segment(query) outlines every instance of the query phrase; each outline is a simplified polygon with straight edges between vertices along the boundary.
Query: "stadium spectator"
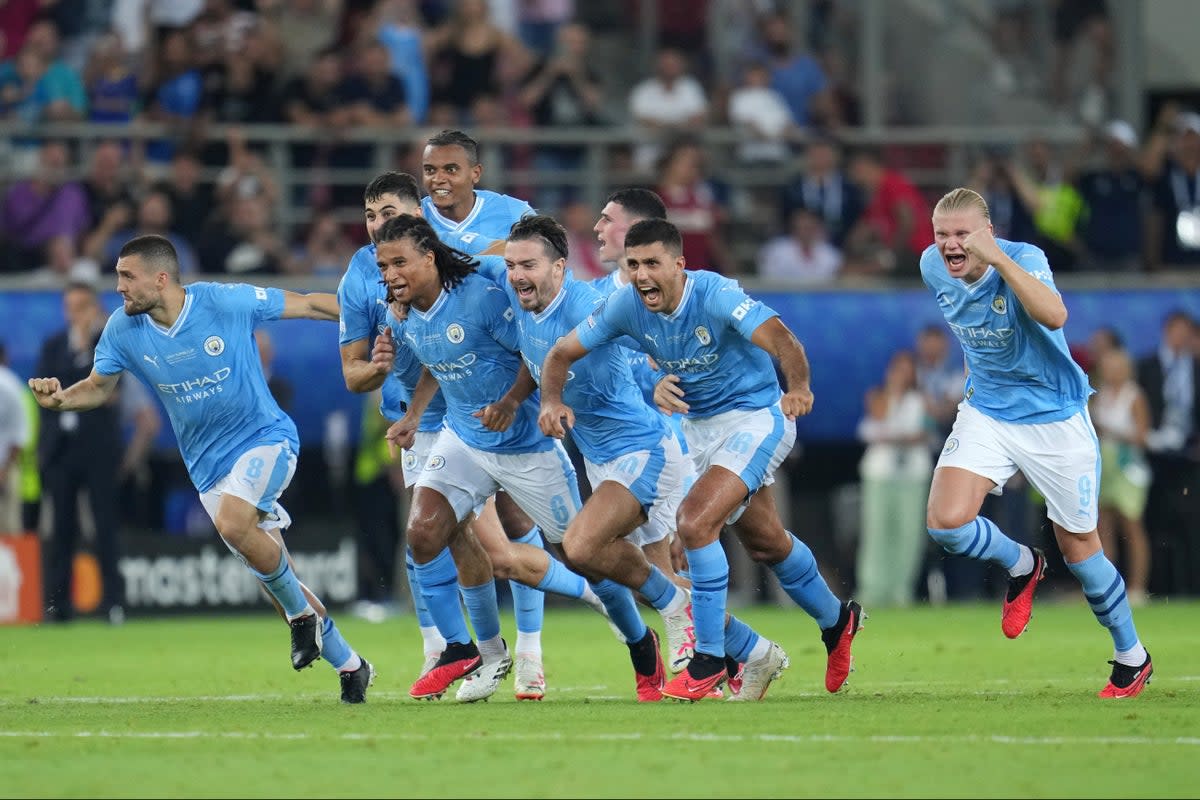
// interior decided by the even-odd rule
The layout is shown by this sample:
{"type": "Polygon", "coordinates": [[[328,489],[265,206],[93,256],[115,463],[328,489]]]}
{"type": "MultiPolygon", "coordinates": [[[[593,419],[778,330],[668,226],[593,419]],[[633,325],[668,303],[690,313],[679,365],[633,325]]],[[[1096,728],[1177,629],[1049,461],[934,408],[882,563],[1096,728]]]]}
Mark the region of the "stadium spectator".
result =
{"type": "MultiPolygon", "coordinates": [[[[257,0],[255,4],[260,23],[270,29],[270,39],[283,43],[278,75],[281,84],[302,76],[322,52],[335,45],[346,2],[341,0],[257,0]]],[[[388,6],[388,2],[378,2],[377,8],[388,6]]]]}
{"type": "Polygon", "coordinates": [[[1083,211],[1083,201],[1075,185],[1076,165],[1065,161],[1049,143],[1039,137],[1028,141],[1024,149],[1024,163],[1010,162],[1008,172],[1017,191],[1026,207],[1032,212],[1036,233],[1032,243],[1040,247],[1057,270],[1065,271],[1077,268],[1080,254],[1080,245],[1077,232],[1083,211]]]}
{"type": "Polygon", "coordinates": [[[771,63],[771,84],[783,98],[791,112],[793,122],[800,128],[818,127],[826,124],[833,119],[832,98],[827,77],[817,60],[794,45],[792,24],[786,12],[778,11],[763,15],[760,24],[761,50],[771,63]]]}
{"type": "Polygon", "coordinates": [[[191,131],[191,126],[201,109],[203,97],[203,81],[201,72],[196,66],[193,46],[187,30],[170,29],[164,32],[157,42],[147,83],[150,88],[143,106],[142,116],[147,120],[167,125],[172,139],[164,140],[151,140],[146,147],[147,158],[154,163],[164,163],[170,160],[175,150],[175,141],[186,139],[191,131]]]}
{"type": "Polygon", "coordinates": [[[115,264],[120,250],[124,243],[135,236],[154,234],[168,239],[176,249],[181,271],[189,277],[201,270],[193,245],[174,230],[172,222],[172,208],[169,196],[160,190],[154,189],[145,193],[137,204],[136,217],[128,206],[121,205],[113,206],[87,236],[84,243],[83,254],[94,261],[107,266],[115,264]]]}
{"type": "Polygon", "coordinates": [[[1150,413],[1146,394],[1136,382],[1133,361],[1125,350],[1119,346],[1108,351],[1098,360],[1094,386],[1097,390],[1090,400],[1090,412],[1100,439],[1101,455],[1101,474],[1099,490],[1099,531],[1105,553],[1119,553],[1128,578],[1127,592],[1132,606],[1145,604],[1150,570],[1150,545],[1143,519],[1151,476],[1145,453],[1145,445],[1150,423],[1150,413]]]}
{"type": "MultiPolygon", "coordinates": [[[[281,104],[284,121],[294,126],[304,126],[315,141],[297,142],[290,145],[292,166],[302,168],[311,168],[337,161],[331,154],[336,146],[333,142],[344,127],[343,101],[338,89],[343,79],[343,67],[339,53],[334,47],[319,52],[302,74],[291,79],[283,88],[281,104]]],[[[329,204],[328,198],[322,199],[318,195],[329,191],[328,186],[315,181],[305,193],[299,194],[302,203],[307,196],[311,205],[324,206],[329,204]]]]}
{"type": "Polygon", "coordinates": [[[323,212],[315,214],[302,241],[295,250],[289,266],[296,274],[335,277],[340,276],[356,249],[333,212],[323,212]]]}
{"type": "Polygon", "coordinates": [[[61,43],[58,27],[51,19],[44,17],[37,20],[29,29],[24,47],[36,51],[45,66],[45,71],[40,79],[37,93],[44,100],[40,120],[50,122],[69,122],[83,120],[87,111],[87,99],[80,72],[62,60],[61,43]]]}
{"type": "Polygon", "coordinates": [[[191,28],[195,48],[196,62],[205,72],[221,63],[228,55],[242,51],[253,31],[258,25],[258,16],[256,12],[234,7],[230,0],[205,0],[203,9],[193,22],[191,28]]]}
{"type": "Polygon", "coordinates": [[[822,219],[816,211],[801,207],[792,212],[788,233],[769,240],[762,248],[758,256],[758,273],[761,277],[782,283],[795,285],[828,284],[837,279],[842,263],[842,254],[830,241],[822,219]]]}
{"type": "Polygon", "coordinates": [[[865,208],[853,231],[847,237],[847,248],[867,246],[880,249],[883,259],[881,266],[883,270],[899,276],[911,276],[916,274],[919,258],[924,250],[933,240],[929,222],[928,204],[913,183],[900,171],[885,165],[880,154],[868,147],[855,152],[850,161],[849,175],[865,196],[865,208]]]}
{"type": "Polygon", "coordinates": [[[170,216],[172,227],[188,244],[199,243],[202,232],[214,208],[214,193],[212,184],[201,180],[202,163],[193,150],[180,149],[172,157],[170,171],[166,177],[155,185],[156,190],[164,192],[170,202],[170,216]]]}
{"type": "Polygon", "coordinates": [[[213,219],[202,236],[199,245],[199,260],[204,272],[243,276],[286,273],[291,271],[290,264],[291,255],[270,217],[269,206],[262,196],[238,194],[229,201],[225,213],[213,219]]]}
{"type": "MultiPolygon", "coordinates": [[[[226,53],[223,58],[204,73],[204,92],[201,104],[201,114],[204,120],[210,122],[237,124],[269,123],[280,120],[277,99],[274,71],[264,34],[256,27],[251,27],[243,36],[239,48],[226,53]]],[[[215,164],[224,163],[220,156],[205,160],[215,164]]]]}
{"type": "Polygon", "coordinates": [[[988,205],[995,234],[999,238],[1017,241],[1033,241],[1037,235],[1032,213],[1016,188],[1008,157],[1003,151],[994,150],[981,157],[972,172],[968,185],[983,196],[988,205]]]}
{"type": "Polygon", "coordinates": [[[149,72],[134,70],[134,61],[123,45],[119,36],[110,32],[98,39],[92,48],[82,73],[88,100],[88,120],[96,123],[129,124],[139,112],[143,92],[148,88],[144,81],[149,72]]]}
{"type": "MultiPolygon", "coordinates": [[[[118,402],[114,402],[86,411],[55,414],[43,410],[40,416],[39,465],[43,486],[52,508],[51,536],[46,555],[46,599],[48,619],[59,622],[69,621],[75,614],[71,591],[74,558],[82,535],[80,494],[85,491],[95,537],[93,547],[100,567],[103,590],[100,612],[116,625],[124,620],[124,589],[118,562],[121,546],[117,504],[117,488],[123,448],[118,402]]],[[[35,371],[37,375],[55,374],[72,383],[90,373],[94,352],[107,316],[93,285],[78,283],[69,285],[63,293],[63,310],[68,326],[44,342],[35,371]]]]}
{"type": "Polygon", "coordinates": [[[425,33],[422,19],[416,0],[382,0],[375,5],[373,18],[374,36],[389,52],[392,72],[404,84],[406,103],[414,123],[424,123],[428,115],[430,100],[430,79],[426,62],[423,38],[425,33]]]}
{"type": "Polygon", "coordinates": [[[13,183],[4,194],[0,218],[0,236],[5,241],[2,250],[7,262],[1,271],[30,271],[41,263],[42,250],[55,236],[66,235],[76,242],[89,227],[91,216],[86,194],[79,182],[67,179],[70,160],[67,146],[59,141],[50,140],[43,143],[38,152],[38,168],[32,177],[13,183]]]}
{"type": "Polygon", "coordinates": [[[911,605],[926,548],[924,511],[933,462],[927,444],[928,419],[924,398],[916,383],[916,358],[910,350],[900,350],[890,358],[882,384],[869,389],[864,400],[865,412],[857,427],[858,438],[868,444],[858,466],[862,485],[862,522],[857,558],[855,595],[869,607],[911,605]]]}
{"type": "Polygon", "coordinates": [[[552,56],[558,37],[563,27],[573,20],[575,9],[575,0],[524,0],[518,4],[517,23],[517,32],[522,43],[538,57],[545,58],[552,56]]]}
{"type": "Polygon", "coordinates": [[[1194,319],[1184,311],[1173,311],[1165,317],[1158,349],[1137,362],[1137,380],[1148,400],[1150,430],[1146,438],[1149,465],[1152,475],[1146,513],[1146,525],[1158,549],[1154,556],[1156,593],[1200,593],[1200,504],[1195,488],[1200,480],[1200,359],[1194,349],[1194,319]]]}
{"type": "Polygon", "coordinates": [[[1052,99],[1059,108],[1067,111],[1089,124],[1099,124],[1107,115],[1112,99],[1111,75],[1115,61],[1115,36],[1106,0],[1055,0],[1052,34],[1054,47],[1051,80],[1052,99]],[[1085,84],[1073,92],[1072,66],[1080,41],[1086,41],[1090,50],[1090,73],[1085,84]],[[1078,105],[1068,110],[1067,105],[1072,97],[1079,97],[1078,105]]]}
{"type": "Polygon", "coordinates": [[[134,203],[129,183],[129,171],[125,166],[128,156],[121,144],[113,140],[102,140],[97,143],[92,151],[86,172],[81,183],[86,196],[92,225],[99,224],[113,207],[123,205],[132,210],[134,203]]]}
{"type": "Polygon", "coordinates": [[[1200,264],[1200,113],[1181,111],[1175,104],[1167,103],[1160,111],[1143,157],[1143,169],[1151,181],[1154,211],[1149,231],[1148,262],[1152,268],[1195,267],[1200,264]]]}
{"type": "Polygon", "coordinates": [[[729,252],[722,229],[727,216],[717,197],[714,183],[709,179],[704,151],[697,139],[685,137],[672,143],[660,162],[657,192],[667,207],[667,218],[678,228],[683,240],[683,254],[688,265],[693,268],[732,273],[738,271],[738,265],[729,252]]]}
{"type": "Polygon", "coordinates": [[[435,119],[450,119],[454,125],[473,122],[473,105],[480,96],[503,96],[507,85],[527,73],[531,62],[531,54],[517,39],[494,24],[489,17],[488,3],[483,0],[459,0],[448,20],[428,33],[424,47],[430,62],[431,104],[442,107],[441,111],[430,110],[435,119]]]}
{"type": "Polygon", "coordinates": [[[1114,119],[1105,126],[1100,141],[1092,141],[1103,146],[1103,163],[1083,171],[1077,178],[1077,187],[1084,204],[1083,218],[1080,223],[1080,236],[1088,270],[1132,274],[1145,271],[1142,260],[1144,245],[1143,227],[1147,209],[1145,184],[1138,160],[1138,137],[1132,126],[1126,122],[1114,119]]]}
{"type": "Polygon", "coordinates": [[[24,395],[24,384],[8,365],[6,346],[0,341],[0,535],[17,533],[23,530],[22,497],[22,468],[25,450],[30,446],[32,430],[24,395]]]}
{"type": "Polygon", "coordinates": [[[784,217],[780,220],[786,228],[794,210],[802,207],[817,212],[822,218],[834,245],[841,249],[848,234],[860,217],[864,207],[862,192],[856,184],[848,179],[841,167],[842,151],[832,139],[817,137],[809,142],[804,151],[803,169],[781,190],[780,205],[784,217]]]}
{"type": "MultiPolygon", "coordinates": [[[[517,100],[531,113],[533,123],[539,128],[580,127],[599,124],[603,120],[604,106],[603,87],[598,73],[591,61],[589,32],[583,25],[567,24],[558,29],[556,51],[540,59],[525,77],[517,100]]],[[[576,172],[584,165],[585,149],[579,145],[542,144],[537,147],[534,157],[534,166],[539,171],[571,170],[576,172]]],[[[572,187],[544,184],[537,196],[536,206],[545,209],[561,209],[579,193],[572,187]]]]}
{"type": "Polygon", "coordinates": [[[70,236],[59,235],[52,238],[46,245],[43,252],[44,256],[42,265],[28,276],[29,285],[43,285],[61,287],[75,281],[94,282],[98,280],[100,275],[100,266],[96,260],[80,254],[76,243],[70,236]]]}
{"type": "Polygon", "coordinates": [[[796,128],[789,109],[779,92],[772,87],[769,67],[764,62],[750,62],[743,71],[742,83],[730,93],[728,112],[729,122],[737,128],[741,139],[737,148],[737,158],[744,163],[760,162],[770,164],[783,162],[791,153],[787,138],[796,128]]]}
{"type": "Polygon", "coordinates": [[[0,8],[0,58],[6,59],[14,57],[23,47],[29,29],[37,17],[42,4],[40,0],[7,0],[0,8]]]}
{"type": "Polygon", "coordinates": [[[683,53],[673,48],[664,48],[657,53],[655,74],[637,84],[629,95],[629,111],[631,119],[644,128],[649,140],[636,145],[633,163],[638,170],[647,171],[653,168],[663,149],[658,142],[672,135],[694,130],[707,121],[709,102],[704,88],[696,78],[689,74],[687,60],[683,53]]]}

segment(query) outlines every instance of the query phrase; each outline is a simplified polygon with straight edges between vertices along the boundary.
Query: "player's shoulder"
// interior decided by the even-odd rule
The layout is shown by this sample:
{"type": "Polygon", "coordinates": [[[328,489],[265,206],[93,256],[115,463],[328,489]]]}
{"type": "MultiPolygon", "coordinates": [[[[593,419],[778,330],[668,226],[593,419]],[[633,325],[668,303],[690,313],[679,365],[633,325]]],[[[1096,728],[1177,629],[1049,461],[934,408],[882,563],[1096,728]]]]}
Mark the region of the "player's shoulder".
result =
{"type": "Polygon", "coordinates": [[[1030,243],[997,239],[997,243],[1005,254],[1027,271],[1035,271],[1049,268],[1048,260],[1044,251],[1039,247],[1030,243]]]}
{"type": "Polygon", "coordinates": [[[532,206],[526,201],[511,195],[504,194],[489,190],[482,190],[476,189],[477,194],[483,197],[487,203],[493,203],[502,205],[508,208],[520,211],[525,209],[525,213],[532,213],[532,206]]]}
{"type": "Polygon", "coordinates": [[[379,270],[376,259],[376,247],[372,242],[359,248],[350,259],[343,279],[353,274],[356,275],[373,274],[379,270]]]}
{"type": "Polygon", "coordinates": [[[923,276],[928,277],[939,269],[944,270],[944,262],[936,244],[930,244],[925,248],[920,257],[919,263],[921,272],[923,276]]]}
{"type": "Polygon", "coordinates": [[[570,308],[584,310],[590,312],[604,303],[607,296],[589,282],[568,277],[564,283],[563,289],[566,293],[566,301],[570,308]]]}

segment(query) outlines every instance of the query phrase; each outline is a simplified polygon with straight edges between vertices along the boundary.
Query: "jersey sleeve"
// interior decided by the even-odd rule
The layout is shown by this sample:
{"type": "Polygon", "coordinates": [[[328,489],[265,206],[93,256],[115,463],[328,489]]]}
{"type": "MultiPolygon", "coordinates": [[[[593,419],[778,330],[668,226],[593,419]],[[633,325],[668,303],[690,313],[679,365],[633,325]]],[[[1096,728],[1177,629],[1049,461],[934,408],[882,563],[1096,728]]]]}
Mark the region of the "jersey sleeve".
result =
{"type": "Polygon", "coordinates": [[[776,312],[761,302],[748,296],[736,282],[729,281],[728,285],[722,286],[710,296],[708,307],[714,318],[726,323],[749,341],[759,325],[778,315],[776,312]]]}
{"type": "Polygon", "coordinates": [[[285,300],[283,291],[277,288],[243,285],[242,289],[253,324],[257,325],[262,322],[280,319],[283,313],[285,300]]]}
{"type": "Polygon", "coordinates": [[[623,298],[614,293],[578,324],[575,330],[580,342],[586,349],[590,350],[623,337],[634,341],[626,302],[622,302],[623,298]]]}
{"type": "Polygon", "coordinates": [[[467,232],[445,233],[441,237],[444,243],[451,247],[469,255],[476,256],[493,245],[497,240],[472,231],[467,232]]]}
{"type": "Polygon", "coordinates": [[[1044,252],[1039,248],[1027,244],[1015,255],[1014,260],[1020,267],[1044,284],[1057,291],[1049,264],[1044,252]]]}
{"type": "Polygon", "coordinates": [[[119,328],[123,322],[117,318],[117,314],[125,314],[121,309],[110,316],[104,328],[94,351],[94,368],[96,372],[105,375],[114,375],[122,372],[127,369],[127,363],[124,352],[120,345],[120,333],[119,328]]]}
{"type": "Polygon", "coordinates": [[[514,314],[506,294],[499,286],[489,285],[481,292],[479,312],[493,338],[505,349],[513,353],[519,353],[519,333],[514,314]]]}
{"type": "Polygon", "coordinates": [[[347,269],[340,282],[337,291],[339,306],[339,345],[344,345],[370,337],[373,328],[370,310],[376,301],[375,297],[367,295],[365,281],[352,267],[347,269]]]}
{"type": "Polygon", "coordinates": [[[499,256],[492,255],[476,257],[480,265],[477,268],[477,272],[497,285],[503,287],[507,285],[507,267],[503,258],[499,256]]]}

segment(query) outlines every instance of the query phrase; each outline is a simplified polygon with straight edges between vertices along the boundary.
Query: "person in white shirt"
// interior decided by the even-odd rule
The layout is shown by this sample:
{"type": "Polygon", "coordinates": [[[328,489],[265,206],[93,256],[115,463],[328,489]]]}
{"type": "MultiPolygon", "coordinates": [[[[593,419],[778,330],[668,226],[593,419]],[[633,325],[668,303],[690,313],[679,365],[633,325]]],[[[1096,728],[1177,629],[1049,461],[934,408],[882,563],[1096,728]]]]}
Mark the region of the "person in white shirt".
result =
{"type": "Polygon", "coordinates": [[[791,112],[781,94],[771,86],[771,74],[768,66],[760,62],[752,62],[745,69],[741,85],[730,94],[728,111],[730,122],[740,130],[744,138],[738,146],[738,160],[742,162],[777,163],[784,161],[791,153],[786,137],[796,129],[791,112]]]}
{"type": "MultiPolygon", "coordinates": [[[[655,74],[636,85],[630,95],[629,104],[630,116],[634,122],[654,132],[670,133],[693,129],[705,121],[708,111],[708,100],[702,85],[687,72],[687,63],[683,54],[674,48],[665,48],[658,53],[655,74]]],[[[639,144],[634,154],[635,166],[644,172],[652,169],[661,151],[661,145],[651,142],[639,144]]]]}
{"type": "Polygon", "coordinates": [[[861,534],[857,556],[857,597],[874,606],[902,606],[910,604],[926,547],[925,510],[928,483],[932,474],[932,459],[926,443],[928,421],[923,397],[916,384],[916,362],[912,351],[901,350],[890,358],[883,384],[868,391],[865,400],[866,414],[858,425],[858,437],[868,444],[859,465],[862,488],[862,513],[861,534]]]}
{"type": "Polygon", "coordinates": [[[29,445],[30,429],[27,407],[23,395],[25,391],[24,383],[7,365],[7,356],[4,345],[0,342],[0,535],[20,532],[22,500],[20,489],[20,468],[22,451],[29,445]]]}
{"type": "Polygon", "coordinates": [[[759,254],[759,275],[767,279],[795,284],[814,284],[831,282],[837,277],[842,264],[842,253],[830,242],[823,220],[816,211],[801,206],[792,212],[789,219],[789,233],[775,238],[766,243],[759,254]]]}

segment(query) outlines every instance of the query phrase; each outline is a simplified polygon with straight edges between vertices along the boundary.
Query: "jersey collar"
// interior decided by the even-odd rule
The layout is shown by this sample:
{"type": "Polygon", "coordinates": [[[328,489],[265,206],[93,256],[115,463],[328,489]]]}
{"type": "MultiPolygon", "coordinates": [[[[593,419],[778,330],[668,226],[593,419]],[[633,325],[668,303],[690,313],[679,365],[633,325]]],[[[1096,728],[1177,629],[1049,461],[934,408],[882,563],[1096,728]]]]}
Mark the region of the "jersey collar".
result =
{"type": "Polygon", "coordinates": [[[540,324],[558,308],[565,300],[567,293],[567,283],[565,279],[556,297],[546,307],[543,311],[532,314],[533,321],[540,324]]]}
{"type": "Polygon", "coordinates": [[[989,265],[981,277],[973,283],[968,283],[960,278],[959,280],[967,291],[973,294],[979,291],[989,280],[995,272],[994,266],[989,265]]]}
{"type": "Polygon", "coordinates": [[[685,275],[684,291],[679,303],[674,311],[667,315],[661,315],[671,321],[677,320],[683,313],[690,298],[695,281],[693,277],[689,276],[685,275]]]}
{"type": "Polygon", "coordinates": [[[475,201],[471,211],[461,222],[456,222],[442,215],[430,198],[430,206],[431,216],[442,226],[453,232],[462,232],[468,229],[478,216],[484,206],[485,198],[478,190],[474,192],[475,201]]]}
{"type": "Polygon", "coordinates": [[[448,300],[449,293],[443,288],[435,302],[426,312],[422,312],[415,308],[415,306],[410,306],[410,313],[414,314],[419,318],[423,320],[428,320],[434,318],[448,300]]]}
{"type": "Polygon", "coordinates": [[[170,338],[174,338],[185,323],[192,305],[194,294],[185,287],[185,299],[179,315],[176,320],[170,328],[165,328],[147,315],[150,324],[157,332],[170,338]]]}

